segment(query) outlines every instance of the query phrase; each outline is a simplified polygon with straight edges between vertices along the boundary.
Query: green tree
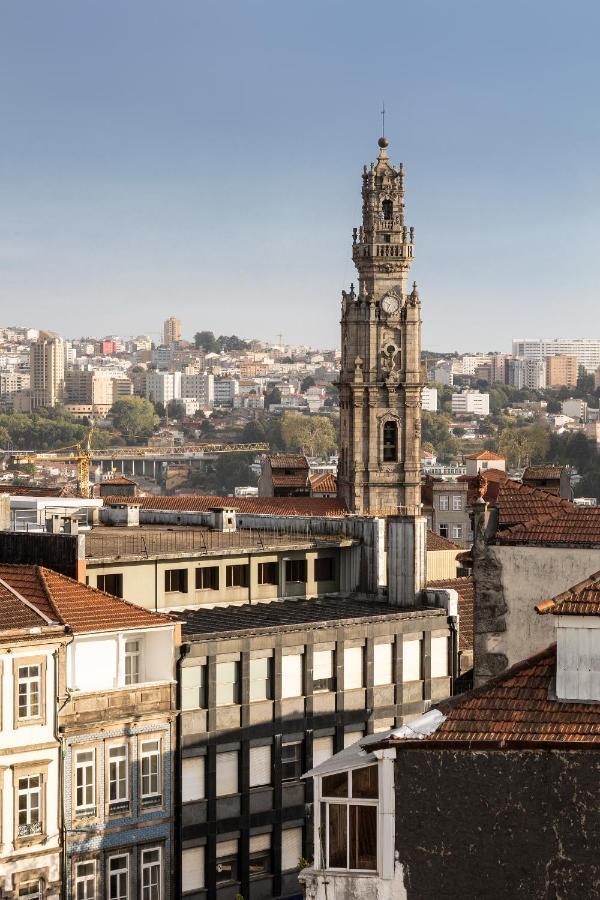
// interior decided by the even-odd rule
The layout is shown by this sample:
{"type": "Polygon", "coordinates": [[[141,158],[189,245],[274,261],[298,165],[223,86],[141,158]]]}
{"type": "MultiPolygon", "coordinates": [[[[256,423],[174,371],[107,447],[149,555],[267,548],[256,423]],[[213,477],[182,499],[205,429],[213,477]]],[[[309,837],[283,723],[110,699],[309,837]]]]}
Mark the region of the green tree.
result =
{"type": "Polygon", "coordinates": [[[117,401],[111,409],[111,414],[115,428],[120,432],[127,441],[138,443],[151,435],[158,421],[154,406],[150,401],[140,397],[130,396],[117,401]]]}
{"type": "Polygon", "coordinates": [[[211,331],[199,331],[194,336],[195,349],[201,349],[206,353],[215,352],[219,352],[219,348],[213,332],[211,331]]]}
{"type": "Polygon", "coordinates": [[[305,453],[309,456],[325,456],[334,451],[336,447],[336,433],[332,421],[326,416],[307,416],[292,412],[287,412],[282,416],[281,427],[281,433],[286,450],[305,453]]]}
{"type": "Polygon", "coordinates": [[[435,413],[424,411],[422,413],[422,436],[423,442],[432,446],[438,458],[441,462],[448,462],[455,458],[458,454],[460,446],[458,441],[451,433],[451,421],[450,417],[442,413],[435,413]]]}
{"type": "Polygon", "coordinates": [[[277,387],[273,387],[270,391],[265,394],[265,407],[268,408],[272,405],[276,405],[281,403],[281,395],[280,391],[277,387]]]}
{"type": "Polygon", "coordinates": [[[300,388],[301,393],[306,392],[310,387],[315,385],[315,380],[312,376],[308,375],[302,380],[300,388]]]}

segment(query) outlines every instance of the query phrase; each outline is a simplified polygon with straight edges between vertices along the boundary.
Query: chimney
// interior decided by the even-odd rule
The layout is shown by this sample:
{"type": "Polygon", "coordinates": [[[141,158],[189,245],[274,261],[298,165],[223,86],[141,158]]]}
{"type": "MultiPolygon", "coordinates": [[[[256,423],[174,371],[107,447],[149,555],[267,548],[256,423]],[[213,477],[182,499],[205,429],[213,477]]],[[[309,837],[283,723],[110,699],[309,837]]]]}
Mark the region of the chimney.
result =
{"type": "Polygon", "coordinates": [[[388,601],[391,606],[406,607],[415,607],[419,602],[419,596],[426,583],[426,541],[427,521],[424,516],[392,516],[387,519],[387,569],[388,601]]]}
{"type": "Polygon", "coordinates": [[[236,519],[236,509],[233,507],[213,507],[211,511],[213,515],[214,526],[214,530],[225,533],[228,532],[236,532],[237,528],[236,519]]]}

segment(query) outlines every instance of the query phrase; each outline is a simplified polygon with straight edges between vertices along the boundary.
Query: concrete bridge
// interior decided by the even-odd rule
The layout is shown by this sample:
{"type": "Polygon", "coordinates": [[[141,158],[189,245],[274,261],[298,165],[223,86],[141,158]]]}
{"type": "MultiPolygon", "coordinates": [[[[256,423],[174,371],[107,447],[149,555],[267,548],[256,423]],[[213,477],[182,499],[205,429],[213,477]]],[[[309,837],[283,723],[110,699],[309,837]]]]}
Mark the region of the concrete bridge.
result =
{"type": "Polygon", "coordinates": [[[90,466],[101,466],[103,472],[118,471],[124,474],[135,475],[156,479],[157,475],[170,463],[191,463],[195,461],[210,460],[224,453],[260,453],[269,451],[269,444],[257,443],[192,444],[163,447],[118,447],[101,450],[92,450],[90,454],[90,466]]]}

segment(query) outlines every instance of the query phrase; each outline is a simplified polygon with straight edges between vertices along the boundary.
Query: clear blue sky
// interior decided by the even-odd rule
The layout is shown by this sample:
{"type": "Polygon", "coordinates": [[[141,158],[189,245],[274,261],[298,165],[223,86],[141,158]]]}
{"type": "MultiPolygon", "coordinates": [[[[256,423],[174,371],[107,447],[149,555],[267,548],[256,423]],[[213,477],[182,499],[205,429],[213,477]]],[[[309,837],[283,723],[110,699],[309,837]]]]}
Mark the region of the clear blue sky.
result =
{"type": "Polygon", "coordinates": [[[545,0],[417,0],[371,4],[352,0],[61,0],[0,0],[0,322],[52,328],[67,335],[155,332],[169,313],[180,317],[187,337],[200,329],[273,339],[281,330],[287,340],[327,347],[338,343],[339,293],[355,276],[350,256],[352,226],[359,223],[361,165],[376,158],[380,102],[385,98],[391,157],[407,166],[407,222],[416,226],[417,256],[413,269],[423,301],[424,346],[434,349],[509,349],[511,336],[600,336],[600,119],[599,2],[545,0]]]}

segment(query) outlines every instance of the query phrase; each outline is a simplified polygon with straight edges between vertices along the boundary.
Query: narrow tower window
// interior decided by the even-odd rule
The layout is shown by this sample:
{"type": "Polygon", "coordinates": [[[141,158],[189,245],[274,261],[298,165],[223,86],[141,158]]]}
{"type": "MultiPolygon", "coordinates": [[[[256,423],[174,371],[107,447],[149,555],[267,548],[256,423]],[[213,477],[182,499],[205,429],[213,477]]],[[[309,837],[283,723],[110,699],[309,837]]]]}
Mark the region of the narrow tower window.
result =
{"type": "Polygon", "coordinates": [[[393,202],[389,199],[385,199],[382,204],[382,211],[384,220],[392,220],[393,216],[393,202]]]}
{"type": "Polygon", "coordinates": [[[389,421],[384,424],[383,435],[383,462],[396,462],[398,453],[398,427],[396,422],[393,421],[389,421]]]}

